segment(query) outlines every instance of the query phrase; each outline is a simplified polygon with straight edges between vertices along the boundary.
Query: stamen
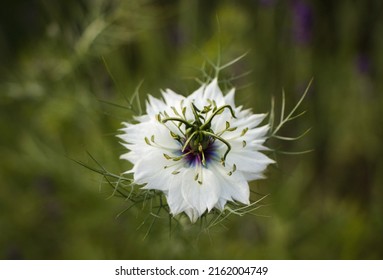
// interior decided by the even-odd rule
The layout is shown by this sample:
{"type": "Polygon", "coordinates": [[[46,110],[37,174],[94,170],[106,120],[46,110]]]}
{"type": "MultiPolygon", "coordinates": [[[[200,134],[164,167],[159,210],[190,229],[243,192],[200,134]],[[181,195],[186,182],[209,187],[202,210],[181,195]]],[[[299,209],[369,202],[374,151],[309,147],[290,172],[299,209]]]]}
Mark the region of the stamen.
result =
{"type": "MultiPolygon", "coordinates": [[[[180,164],[176,162],[175,163],[168,165],[166,165],[162,168],[166,169],[180,164]]],[[[174,170],[173,172],[175,172],[174,170]]]]}
{"type": "Polygon", "coordinates": [[[175,161],[179,161],[180,160],[188,154],[184,154],[178,157],[173,157],[172,160],[175,161]]]}
{"type": "Polygon", "coordinates": [[[228,125],[227,123],[229,122],[226,122],[226,128],[223,130],[217,133],[216,132],[217,136],[221,136],[222,135],[227,131],[231,132],[236,130],[238,128],[236,127],[230,127],[230,122],[228,125]]]}
{"type": "Polygon", "coordinates": [[[178,112],[174,106],[171,106],[172,111],[173,109],[174,114],[180,117],[182,116],[178,113],[178,112]]]}
{"type": "Polygon", "coordinates": [[[213,111],[216,111],[217,109],[217,105],[215,101],[216,100],[212,100],[213,107],[213,111]]]}
{"type": "Polygon", "coordinates": [[[198,180],[199,174],[200,173],[196,173],[194,179],[196,182],[198,180]]]}
{"type": "Polygon", "coordinates": [[[199,144],[199,149],[198,147],[200,154],[201,152],[202,157],[202,161],[201,161],[203,166],[206,166],[205,154],[204,153],[203,148],[201,144],[199,144]]]}
{"type": "Polygon", "coordinates": [[[229,176],[230,176],[235,172],[237,167],[235,166],[237,165],[233,164],[233,169],[226,174],[229,176]]]}
{"type": "Polygon", "coordinates": [[[247,127],[244,129],[243,129],[240,136],[243,136],[247,133],[248,129],[247,127]]]}
{"type": "Polygon", "coordinates": [[[144,139],[147,145],[154,147],[160,148],[164,150],[166,150],[170,152],[174,152],[174,149],[172,148],[167,147],[159,144],[155,141],[155,137],[156,136],[152,135],[150,141],[148,137],[144,137],[144,139]]]}
{"type": "Polygon", "coordinates": [[[171,156],[167,154],[163,153],[165,154],[163,154],[166,159],[169,160],[178,161],[192,153],[192,151],[190,151],[186,153],[179,156],[171,156]]]}
{"type": "Polygon", "coordinates": [[[172,157],[164,153],[163,155],[167,160],[171,160],[172,158],[172,157]]]}
{"type": "Polygon", "coordinates": [[[207,106],[204,106],[204,109],[200,112],[205,114],[211,111],[211,105],[207,106]]]}
{"type": "Polygon", "coordinates": [[[180,136],[175,133],[171,131],[170,130],[170,134],[173,139],[178,140],[180,139],[180,136]]]}
{"type": "Polygon", "coordinates": [[[199,174],[200,174],[199,178],[201,178],[197,181],[201,186],[203,182],[203,179],[202,166],[198,166],[197,168],[199,168],[199,174]]]}

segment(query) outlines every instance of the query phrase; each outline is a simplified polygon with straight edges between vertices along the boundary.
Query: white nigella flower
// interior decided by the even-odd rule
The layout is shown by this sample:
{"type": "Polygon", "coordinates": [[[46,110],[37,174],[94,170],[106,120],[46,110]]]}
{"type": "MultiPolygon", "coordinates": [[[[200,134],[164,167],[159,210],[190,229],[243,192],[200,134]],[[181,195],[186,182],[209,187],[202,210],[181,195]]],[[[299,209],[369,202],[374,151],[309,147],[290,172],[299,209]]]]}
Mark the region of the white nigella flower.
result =
{"type": "Polygon", "coordinates": [[[133,173],[135,183],[145,185],[143,189],[159,190],[163,192],[166,197],[171,214],[175,215],[185,212],[193,223],[206,212],[216,208],[222,211],[228,201],[239,202],[248,206],[250,194],[248,181],[263,178],[263,173],[268,165],[274,162],[260,151],[267,150],[263,145],[267,137],[269,125],[259,126],[266,114],[252,114],[250,109],[243,110],[242,106],[236,107],[234,103],[235,89],[231,90],[224,96],[218,85],[217,78],[208,84],[203,85],[187,98],[168,89],[162,93],[163,100],[149,96],[145,115],[136,117],[137,124],[124,123],[123,134],[118,136],[124,141],[123,145],[130,151],[120,157],[133,163],[133,168],[126,173],[133,173]]]}

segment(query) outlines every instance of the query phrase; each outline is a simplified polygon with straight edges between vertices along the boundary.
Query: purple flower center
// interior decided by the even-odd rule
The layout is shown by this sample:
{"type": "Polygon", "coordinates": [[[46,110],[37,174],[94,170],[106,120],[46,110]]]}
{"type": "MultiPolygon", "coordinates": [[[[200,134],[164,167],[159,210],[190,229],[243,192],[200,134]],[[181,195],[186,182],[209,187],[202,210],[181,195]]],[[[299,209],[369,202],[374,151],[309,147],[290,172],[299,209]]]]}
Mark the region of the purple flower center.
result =
{"type": "Polygon", "coordinates": [[[193,147],[193,145],[189,144],[185,149],[183,153],[185,155],[184,159],[185,159],[189,166],[203,165],[207,166],[217,155],[216,151],[217,149],[214,139],[210,137],[204,141],[202,148],[193,147]]]}

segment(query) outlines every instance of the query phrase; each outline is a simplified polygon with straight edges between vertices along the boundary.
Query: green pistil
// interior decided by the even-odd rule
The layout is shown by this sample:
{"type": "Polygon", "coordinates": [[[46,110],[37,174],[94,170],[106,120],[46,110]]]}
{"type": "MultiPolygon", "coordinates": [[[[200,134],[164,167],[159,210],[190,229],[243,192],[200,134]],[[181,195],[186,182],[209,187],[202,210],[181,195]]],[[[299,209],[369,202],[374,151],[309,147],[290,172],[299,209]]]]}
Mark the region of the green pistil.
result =
{"type": "Polygon", "coordinates": [[[201,126],[201,130],[205,129],[206,127],[209,128],[210,128],[211,124],[211,122],[216,115],[222,114],[225,108],[228,108],[230,111],[233,118],[237,118],[235,116],[235,114],[231,106],[229,105],[224,105],[214,111],[207,121],[201,126]]]}
{"type": "MultiPolygon", "coordinates": [[[[182,153],[189,147],[191,151],[179,157],[171,157],[165,154],[164,155],[167,159],[178,160],[190,153],[197,153],[201,155],[201,161],[203,166],[206,166],[206,160],[204,151],[209,145],[211,141],[218,140],[226,145],[227,149],[222,159],[222,164],[224,164],[227,156],[231,149],[231,145],[224,139],[220,137],[224,131],[234,131],[237,127],[231,128],[229,122],[226,122],[226,129],[218,135],[211,130],[211,123],[214,118],[215,117],[223,113],[226,108],[229,109],[232,117],[236,119],[234,111],[230,105],[224,105],[218,108],[217,107],[214,101],[209,100],[209,105],[204,107],[202,111],[197,108],[193,103],[191,108],[194,116],[194,122],[192,123],[185,118],[186,107],[182,108],[182,117],[174,107],[172,107],[173,112],[175,113],[177,117],[170,117],[164,111],[165,118],[162,119],[158,114],[156,119],[164,124],[169,121],[176,122],[180,125],[184,124],[186,128],[184,136],[185,136],[182,148],[182,153]],[[202,114],[206,114],[211,111],[213,112],[206,121],[202,114]]],[[[170,131],[172,138],[180,142],[182,142],[181,137],[170,131]]],[[[145,138],[145,140],[149,145],[149,139],[145,138]]],[[[246,132],[245,130],[242,132],[243,136],[246,132]]]]}

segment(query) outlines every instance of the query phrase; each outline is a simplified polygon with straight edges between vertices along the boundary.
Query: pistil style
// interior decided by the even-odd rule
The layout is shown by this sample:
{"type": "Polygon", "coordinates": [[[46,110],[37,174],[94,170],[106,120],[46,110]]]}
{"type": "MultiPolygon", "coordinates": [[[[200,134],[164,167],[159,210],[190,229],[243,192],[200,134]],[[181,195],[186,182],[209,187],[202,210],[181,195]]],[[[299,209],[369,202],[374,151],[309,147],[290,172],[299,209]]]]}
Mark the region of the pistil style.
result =
{"type": "MultiPolygon", "coordinates": [[[[234,111],[230,105],[224,105],[218,108],[216,106],[215,102],[211,102],[210,106],[205,106],[202,111],[195,106],[193,102],[190,106],[194,116],[194,120],[192,124],[178,114],[176,115],[180,117],[167,117],[162,119],[159,117],[156,118],[164,124],[169,121],[178,122],[182,125],[185,125],[185,132],[186,130],[184,141],[181,138],[170,131],[172,137],[182,142],[182,150],[183,156],[187,155],[193,157],[189,162],[189,164],[193,164],[197,161],[205,167],[210,158],[214,153],[213,145],[216,139],[225,144],[227,148],[226,151],[221,159],[223,166],[226,158],[231,149],[230,143],[221,137],[222,133],[216,134],[211,128],[211,121],[217,116],[223,113],[226,108],[229,109],[232,117],[236,119],[234,111]],[[208,119],[205,122],[205,117],[201,114],[208,114],[211,110],[212,112],[208,119]],[[209,150],[209,152],[205,151],[209,150]]],[[[237,128],[230,128],[230,123],[226,121],[226,127],[225,131],[232,131],[237,128]]],[[[177,112],[174,107],[173,111],[177,112]]]]}

